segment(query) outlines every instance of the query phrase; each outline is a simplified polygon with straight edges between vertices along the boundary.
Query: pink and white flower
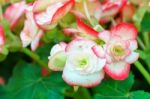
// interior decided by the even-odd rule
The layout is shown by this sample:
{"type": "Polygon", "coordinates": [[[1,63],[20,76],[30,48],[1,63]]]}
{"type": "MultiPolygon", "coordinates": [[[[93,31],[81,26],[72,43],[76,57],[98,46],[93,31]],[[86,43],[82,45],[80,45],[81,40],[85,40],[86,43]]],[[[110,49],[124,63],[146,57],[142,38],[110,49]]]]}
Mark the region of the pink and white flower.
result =
{"type": "Polygon", "coordinates": [[[50,56],[48,57],[49,61],[48,66],[51,70],[58,71],[62,71],[64,68],[66,62],[66,58],[67,58],[65,50],[67,45],[66,43],[62,42],[60,42],[60,43],[53,46],[50,53],[50,56]]]}
{"type": "Polygon", "coordinates": [[[68,83],[70,85],[74,86],[91,87],[98,85],[104,77],[104,73],[103,68],[105,64],[106,60],[107,59],[97,57],[94,52],[93,49],[93,47],[97,46],[95,42],[89,40],[81,39],[76,39],[69,43],[66,49],[67,57],[66,63],[63,72],[63,77],[64,81],[68,83]]]}
{"type": "Polygon", "coordinates": [[[37,46],[38,47],[41,36],[42,38],[43,32],[41,29],[39,29],[35,22],[33,18],[33,11],[32,13],[33,6],[28,6],[26,9],[26,13],[25,11],[26,15],[26,18],[28,19],[25,20],[24,27],[20,35],[22,41],[23,47],[27,47],[31,42],[31,48],[33,51],[36,50],[37,46]]]}
{"type": "Polygon", "coordinates": [[[10,23],[11,29],[14,29],[16,26],[19,20],[24,13],[25,11],[25,9],[27,6],[25,2],[26,1],[22,1],[22,2],[12,4],[12,5],[7,8],[4,14],[4,16],[10,23]]]}
{"type": "Polygon", "coordinates": [[[106,31],[102,32],[99,34],[99,38],[105,41],[106,44],[104,45],[105,47],[105,56],[107,60],[107,62],[104,68],[105,72],[111,77],[116,80],[123,80],[127,78],[130,70],[130,64],[134,63],[138,58],[139,56],[139,54],[134,51],[137,49],[137,43],[136,39],[137,35],[137,30],[132,24],[126,23],[122,23],[120,24],[119,24],[113,28],[112,29],[111,31],[106,31]]]}
{"type": "Polygon", "coordinates": [[[34,11],[34,19],[37,25],[41,28],[45,30],[47,30],[53,28],[57,25],[58,20],[59,20],[63,17],[71,10],[74,5],[75,1],[73,0],[69,0],[65,1],[67,0],[64,1],[64,0],[56,2],[52,1],[51,2],[47,4],[45,4],[46,2],[38,0],[38,2],[37,0],[34,4],[33,13],[34,11]],[[38,7],[40,3],[44,5],[39,8],[41,9],[38,9],[38,7]],[[48,8],[43,7],[46,5],[47,7],[48,8]],[[44,12],[43,10],[44,8],[44,12]]]}
{"type": "Polygon", "coordinates": [[[115,16],[126,4],[127,0],[104,0],[106,1],[102,4],[101,9],[102,10],[98,10],[95,14],[95,17],[98,19],[101,24],[104,23],[105,23],[111,20],[111,18],[115,16]]]}
{"type": "Polygon", "coordinates": [[[3,27],[0,25],[0,54],[2,52],[5,42],[5,38],[4,31],[3,27]]]}

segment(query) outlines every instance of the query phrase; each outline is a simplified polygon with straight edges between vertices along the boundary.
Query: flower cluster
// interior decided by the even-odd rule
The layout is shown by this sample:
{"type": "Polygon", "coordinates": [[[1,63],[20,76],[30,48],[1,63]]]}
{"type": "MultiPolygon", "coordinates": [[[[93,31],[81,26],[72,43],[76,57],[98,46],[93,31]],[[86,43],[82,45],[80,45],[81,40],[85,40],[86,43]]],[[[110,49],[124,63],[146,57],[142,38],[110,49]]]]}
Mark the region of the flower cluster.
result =
{"type": "MultiPolygon", "coordinates": [[[[99,0],[37,0],[32,3],[27,3],[24,1],[12,4],[7,8],[3,16],[10,22],[10,26],[11,30],[15,29],[20,21],[25,16],[24,26],[20,34],[20,37],[22,42],[22,46],[25,47],[29,46],[31,44],[32,51],[34,51],[38,48],[40,40],[46,31],[49,31],[54,28],[61,23],[61,19],[69,13],[78,20],[74,24],[76,28],[72,28],[72,26],[64,26],[63,29],[66,34],[72,36],[73,40],[69,43],[61,42],[53,46],[50,52],[48,67],[52,70],[57,71],[63,71],[62,78],[63,76],[64,81],[70,85],[75,86],[92,87],[97,85],[104,79],[104,75],[107,75],[113,79],[118,80],[123,80],[127,78],[130,70],[130,64],[134,63],[138,59],[139,55],[135,50],[137,49],[137,40],[136,42],[137,34],[137,29],[131,24],[122,22],[122,20],[127,20],[126,17],[127,15],[129,19],[133,16],[134,10],[133,5],[127,4],[127,0],[103,0],[103,2],[99,0]],[[101,29],[100,23],[101,24],[107,23],[114,20],[111,19],[114,17],[117,24],[111,24],[112,28],[109,30],[101,29]],[[128,13],[126,13],[127,8],[132,10],[128,13]],[[83,20],[91,25],[91,26],[84,23],[83,20]],[[119,15],[119,21],[116,20],[119,15]]],[[[0,26],[0,53],[3,48],[5,42],[4,35],[3,27],[0,26]]]]}
{"type": "Polygon", "coordinates": [[[75,34],[79,36],[77,36],[68,44],[64,43],[56,44],[51,50],[51,51],[49,59],[49,65],[48,63],[49,68],[55,71],[63,71],[63,75],[62,76],[64,80],[65,81],[69,84],[73,86],[93,87],[94,86],[98,85],[104,77],[105,73],[111,77],[112,79],[119,80],[123,80],[127,78],[130,70],[130,64],[131,64],[137,60],[139,56],[140,55],[134,51],[137,49],[137,43],[136,39],[137,35],[137,31],[135,27],[131,24],[127,23],[123,23],[119,24],[111,29],[110,31],[106,30],[99,32],[96,31],[89,26],[85,24],[79,19],[77,19],[77,25],[78,29],[75,30],[77,31],[71,31],[74,32],[78,32],[75,34]]]}

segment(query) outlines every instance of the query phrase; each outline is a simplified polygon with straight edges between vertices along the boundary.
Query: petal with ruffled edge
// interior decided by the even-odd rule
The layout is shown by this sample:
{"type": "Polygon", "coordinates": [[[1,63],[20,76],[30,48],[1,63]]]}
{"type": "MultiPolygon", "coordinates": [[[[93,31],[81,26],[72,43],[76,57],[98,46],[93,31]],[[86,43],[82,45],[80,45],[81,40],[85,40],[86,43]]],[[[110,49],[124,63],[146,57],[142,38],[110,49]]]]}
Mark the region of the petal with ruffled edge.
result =
{"type": "Polygon", "coordinates": [[[116,80],[123,80],[127,78],[130,70],[130,65],[122,61],[118,61],[120,62],[109,63],[111,64],[106,64],[106,67],[105,65],[104,70],[106,73],[107,74],[112,78],[116,80]]]}
{"type": "Polygon", "coordinates": [[[130,52],[132,53],[130,54],[125,58],[125,62],[126,62],[130,64],[134,63],[137,59],[138,61],[139,55],[139,53],[134,52],[130,52]]]}
{"type": "Polygon", "coordinates": [[[137,30],[135,26],[129,23],[123,23],[119,24],[117,26],[113,27],[111,31],[112,35],[117,35],[121,37],[123,41],[124,40],[129,40],[136,39],[137,35],[137,30]]]}
{"type": "Polygon", "coordinates": [[[137,49],[138,47],[137,41],[135,40],[131,40],[127,41],[129,42],[129,49],[133,51],[137,49]]]}
{"type": "Polygon", "coordinates": [[[86,75],[79,74],[77,71],[72,70],[72,67],[66,64],[65,69],[64,67],[62,78],[63,76],[64,81],[70,85],[74,86],[78,86],[87,87],[88,88],[93,87],[97,85],[101,82],[104,77],[104,73],[103,70],[98,72],[93,73],[86,75]]]}
{"type": "Polygon", "coordinates": [[[95,55],[100,58],[104,58],[105,57],[105,53],[104,49],[100,46],[93,46],[92,49],[95,55]]]}
{"type": "Polygon", "coordinates": [[[74,39],[73,41],[68,44],[65,50],[66,50],[66,52],[71,50],[82,49],[88,49],[86,50],[92,49],[93,46],[97,44],[96,43],[92,41],[84,39],[74,39]]]}

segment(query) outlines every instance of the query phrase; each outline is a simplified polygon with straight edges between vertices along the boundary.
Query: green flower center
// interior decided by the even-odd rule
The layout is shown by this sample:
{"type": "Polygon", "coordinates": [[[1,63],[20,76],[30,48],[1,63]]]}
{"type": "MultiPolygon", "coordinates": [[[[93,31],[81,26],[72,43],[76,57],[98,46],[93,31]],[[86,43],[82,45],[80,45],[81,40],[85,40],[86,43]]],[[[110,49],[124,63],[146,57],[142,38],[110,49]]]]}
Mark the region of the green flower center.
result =
{"type": "Polygon", "coordinates": [[[86,68],[88,65],[89,61],[88,57],[84,56],[79,56],[81,57],[76,57],[75,60],[75,65],[77,70],[81,70],[86,68]]]}
{"type": "Polygon", "coordinates": [[[125,49],[120,45],[116,45],[111,48],[111,53],[116,56],[123,56],[125,53],[125,49]]]}

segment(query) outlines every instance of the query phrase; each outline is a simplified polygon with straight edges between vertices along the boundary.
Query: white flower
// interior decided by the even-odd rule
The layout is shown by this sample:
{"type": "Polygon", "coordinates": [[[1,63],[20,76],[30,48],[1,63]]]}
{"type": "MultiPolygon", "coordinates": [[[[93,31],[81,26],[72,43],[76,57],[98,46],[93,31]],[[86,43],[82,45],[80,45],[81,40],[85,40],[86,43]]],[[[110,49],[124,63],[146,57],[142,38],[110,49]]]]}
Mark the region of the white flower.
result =
{"type": "Polygon", "coordinates": [[[67,57],[66,63],[63,72],[63,79],[69,84],[75,86],[92,87],[98,85],[104,77],[103,67],[104,67],[106,60],[104,59],[102,59],[96,56],[93,50],[93,47],[96,46],[97,46],[95,42],[89,40],[81,39],[76,39],[69,43],[69,44],[66,49],[67,57]]]}

